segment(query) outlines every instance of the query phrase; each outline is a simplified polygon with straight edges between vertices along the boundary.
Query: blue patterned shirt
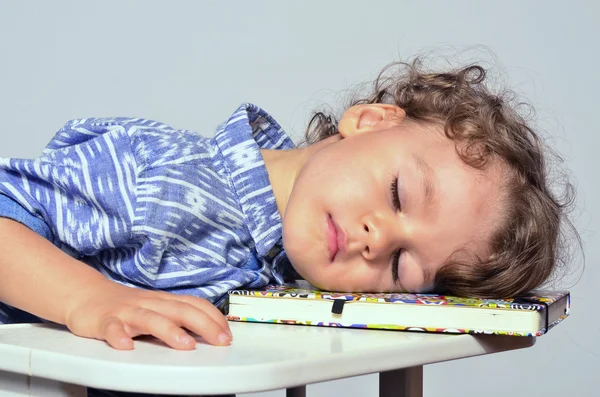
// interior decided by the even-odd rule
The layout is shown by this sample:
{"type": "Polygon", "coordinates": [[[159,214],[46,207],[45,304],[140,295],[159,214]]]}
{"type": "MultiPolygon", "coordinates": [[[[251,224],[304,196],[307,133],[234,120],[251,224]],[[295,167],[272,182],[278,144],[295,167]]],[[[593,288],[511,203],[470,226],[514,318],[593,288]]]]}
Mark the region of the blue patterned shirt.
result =
{"type": "MultiPolygon", "coordinates": [[[[189,130],[177,130],[156,121],[127,118],[95,118],[69,121],[52,139],[41,156],[35,159],[0,159],[0,215],[17,220],[44,236],[62,250],[95,268],[108,278],[125,285],[199,296],[219,305],[229,290],[242,287],[257,288],[272,282],[283,283],[285,271],[292,271],[281,244],[282,224],[260,149],[290,149],[295,145],[270,115],[254,105],[244,104],[219,128],[211,140],[189,130]]],[[[31,321],[33,316],[0,303],[0,323],[31,321]]]]}

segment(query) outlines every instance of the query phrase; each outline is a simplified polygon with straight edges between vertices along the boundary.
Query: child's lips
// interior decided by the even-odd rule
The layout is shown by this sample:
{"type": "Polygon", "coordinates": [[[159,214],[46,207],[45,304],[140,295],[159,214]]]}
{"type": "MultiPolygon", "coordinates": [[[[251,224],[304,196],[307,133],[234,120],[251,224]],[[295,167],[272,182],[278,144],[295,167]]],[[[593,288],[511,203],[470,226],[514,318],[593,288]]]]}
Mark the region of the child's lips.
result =
{"type": "Polygon", "coordinates": [[[328,245],[329,255],[330,261],[333,261],[338,251],[337,236],[337,232],[333,223],[331,216],[328,216],[327,223],[327,231],[328,245]]]}
{"type": "Polygon", "coordinates": [[[339,252],[345,250],[345,234],[335,223],[330,214],[327,221],[328,229],[328,247],[330,256],[330,260],[333,261],[339,252]]]}

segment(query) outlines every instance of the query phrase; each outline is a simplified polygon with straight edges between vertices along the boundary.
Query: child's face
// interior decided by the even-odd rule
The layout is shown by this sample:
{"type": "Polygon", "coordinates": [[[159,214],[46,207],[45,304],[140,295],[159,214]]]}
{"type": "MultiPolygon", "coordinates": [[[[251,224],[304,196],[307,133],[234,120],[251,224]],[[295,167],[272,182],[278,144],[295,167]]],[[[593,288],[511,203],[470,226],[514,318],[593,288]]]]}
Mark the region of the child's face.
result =
{"type": "Polygon", "coordinates": [[[283,225],[283,242],[290,260],[300,275],[313,284],[325,290],[382,292],[389,291],[423,292],[431,288],[434,275],[442,263],[458,249],[463,248],[482,257],[486,255],[488,238],[498,220],[501,173],[497,166],[483,172],[469,167],[456,154],[454,142],[445,137],[441,127],[427,126],[402,119],[402,115],[390,119],[387,108],[379,109],[377,105],[362,105],[357,114],[345,114],[339,125],[340,134],[319,143],[319,149],[312,153],[297,175],[285,211],[283,225]],[[394,204],[397,195],[401,206],[399,211],[394,204]]]}

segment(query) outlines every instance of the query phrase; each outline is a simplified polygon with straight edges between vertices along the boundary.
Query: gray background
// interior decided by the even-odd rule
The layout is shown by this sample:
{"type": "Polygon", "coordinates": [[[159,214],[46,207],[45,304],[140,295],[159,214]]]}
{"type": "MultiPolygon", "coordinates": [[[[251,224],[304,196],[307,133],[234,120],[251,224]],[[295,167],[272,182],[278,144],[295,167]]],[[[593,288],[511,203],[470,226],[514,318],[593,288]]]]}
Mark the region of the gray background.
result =
{"type": "MultiPolygon", "coordinates": [[[[434,48],[473,49],[466,56],[496,57],[506,82],[528,97],[537,109],[539,125],[551,135],[553,144],[564,156],[579,189],[576,221],[585,243],[586,271],[574,287],[581,270],[562,282],[573,290],[572,314],[567,321],[542,338],[532,349],[428,366],[425,370],[425,396],[595,396],[600,359],[600,328],[595,301],[600,285],[598,266],[600,258],[598,231],[600,227],[597,153],[600,142],[597,124],[600,86],[598,72],[600,30],[597,23],[600,7],[595,2],[428,2],[406,1],[283,2],[147,1],[48,2],[0,1],[0,132],[2,139],[0,157],[35,157],[62,124],[70,118],[100,116],[137,116],[159,120],[180,128],[194,129],[208,136],[241,102],[250,101],[270,111],[295,138],[300,138],[311,110],[324,103],[339,109],[345,91],[373,78],[386,63],[434,48]]],[[[376,394],[377,378],[373,375],[308,386],[309,396],[367,396],[376,394]]],[[[582,255],[573,255],[573,269],[581,269],[582,255]]],[[[257,396],[284,396],[283,390],[257,394],[257,396]]]]}

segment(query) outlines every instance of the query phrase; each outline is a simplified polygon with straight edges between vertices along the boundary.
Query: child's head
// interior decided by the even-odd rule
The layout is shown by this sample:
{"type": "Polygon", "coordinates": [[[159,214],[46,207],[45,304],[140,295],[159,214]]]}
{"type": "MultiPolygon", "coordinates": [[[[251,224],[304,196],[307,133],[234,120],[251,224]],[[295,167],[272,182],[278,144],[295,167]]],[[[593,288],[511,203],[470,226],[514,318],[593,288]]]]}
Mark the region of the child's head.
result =
{"type": "Polygon", "coordinates": [[[484,84],[485,70],[478,65],[441,73],[422,72],[418,62],[400,65],[403,73],[391,76],[381,74],[370,97],[353,101],[338,123],[333,117],[318,112],[309,125],[307,152],[289,195],[284,217],[284,246],[294,267],[307,280],[324,289],[364,291],[432,291],[471,296],[513,296],[537,287],[548,278],[556,265],[558,240],[564,207],[549,189],[542,145],[538,136],[504,97],[491,93],[484,84]]]}

